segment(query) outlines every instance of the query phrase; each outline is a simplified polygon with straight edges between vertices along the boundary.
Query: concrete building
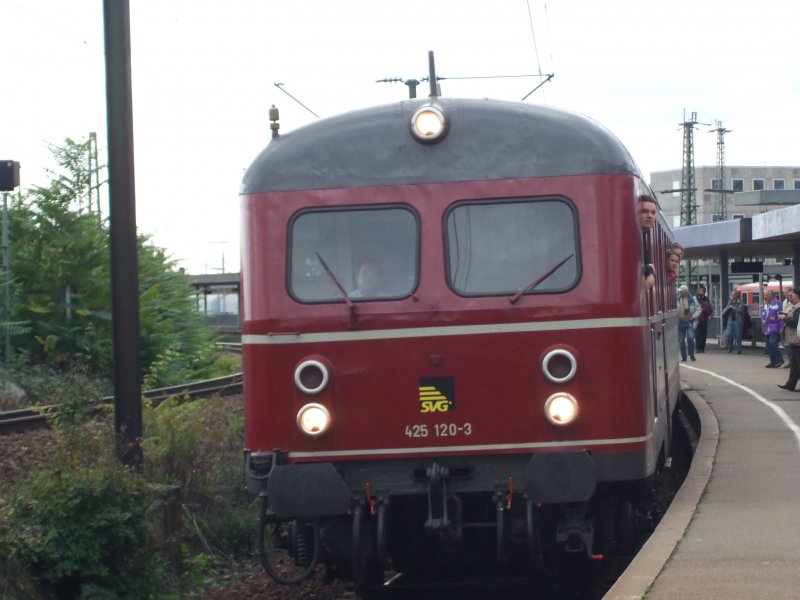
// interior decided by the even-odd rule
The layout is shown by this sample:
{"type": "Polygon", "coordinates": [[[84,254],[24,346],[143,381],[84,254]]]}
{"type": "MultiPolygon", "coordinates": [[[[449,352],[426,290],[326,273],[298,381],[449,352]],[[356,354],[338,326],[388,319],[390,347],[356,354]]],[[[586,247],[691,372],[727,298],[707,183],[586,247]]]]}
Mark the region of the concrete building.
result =
{"type": "MultiPolygon", "coordinates": [[[[687,249],[685,259],[681,264],[678,281],[687,282],[692,289],[701,284],[705,285],[717,315],[710,327],[709,332],[718,333],[720,326],[718,317],[731,289],[745,283],[772,280],[779,276],[786,281],[799,280],[794,277],[800,255],[800,167],[762,166],[727,166],[725,172],[725,219],[720,218],[720,194],[714,191],[721,188],[716,166],[695,167],[695,224],[680,228],[681,198],[681,187],[682,175],[681,168],[650,173],[650,182],[666,219],[687,249]]],[[[760,322],[756,318],[755,339],[760,335],[760,322]]],[[[751,311],[757,313],[756,304],[751,311]]]]}
{"type": "MultiPolygon", "coordinates": [[[[734,192],[726,194],[726,219],[749,217],[760,213],[794,204],[800,203],[800,167],[762,166],[727,166],[725,172],[725,189],[734,192]]],[[[701,224],[721,220],[718,215],[718,194],[712,191],[721,187],[716,166],[695,167],[695,177],[696,223],[701,224]]],[[[650,184],[655,192],[668,223],[674,228],[680,226],[681,192],[669,192],[681,188],[681,168],[650,173],[650,184]]]]}

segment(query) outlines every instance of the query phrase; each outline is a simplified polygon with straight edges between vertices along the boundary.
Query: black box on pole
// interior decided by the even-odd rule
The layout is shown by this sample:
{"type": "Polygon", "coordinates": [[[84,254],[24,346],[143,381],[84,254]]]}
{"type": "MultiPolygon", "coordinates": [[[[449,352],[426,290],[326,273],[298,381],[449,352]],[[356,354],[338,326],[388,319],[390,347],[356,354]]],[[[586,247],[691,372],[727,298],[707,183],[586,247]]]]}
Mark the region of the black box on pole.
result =
{"type": "Polygon", "coordinates": [[[9,160],[0,160],[0,191],[13,191],[20,183],[20,162],[9,160]]]}
{"type": "Polygon", "coordinates": [[[763,273],[763,268],[764,264],[763,261],[741,261],[739,262],[731,262],[730,267],[730,273],[763,273]]]}

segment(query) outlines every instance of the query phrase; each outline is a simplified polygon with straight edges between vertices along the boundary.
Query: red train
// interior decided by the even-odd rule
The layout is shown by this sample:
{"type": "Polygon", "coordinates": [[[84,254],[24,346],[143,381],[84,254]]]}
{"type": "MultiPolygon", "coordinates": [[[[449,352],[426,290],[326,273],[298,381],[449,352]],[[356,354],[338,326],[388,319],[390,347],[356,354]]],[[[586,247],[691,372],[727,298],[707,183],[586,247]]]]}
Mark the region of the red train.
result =
{"type": "MultiPolygon", "coordinates": [[[[590,558],[624,544],[633,528],[636,496],[669,456],[670,418],[678,393],[675,293],[664,276],[649,290],[641,283],[646,254],[637,217],[637,198],[652,195],[627,151],[611,133],[586,117],[549,108],[502,101],[443,98],[433,89],[430,97],[362,110],[320,121],[273,139],[248,170],[242,183],[242,321],[246,424],[245,474],[250,490],[262,496],[261,553],[266,572],[284,583],[303,579],[322,561],[335,573],[365,582],[378,581],[387,567],[407,573],[455,573],[489,565],[528,570],[530,564],[553,565],[566,556],[590,558]],[[297,572],[289,574],[270,557],[273,546],[285,548],[297,572]]],[[[664,252],[671,235],[660,217],[647,240],[657,273],[665,273],[664,252]]]]}

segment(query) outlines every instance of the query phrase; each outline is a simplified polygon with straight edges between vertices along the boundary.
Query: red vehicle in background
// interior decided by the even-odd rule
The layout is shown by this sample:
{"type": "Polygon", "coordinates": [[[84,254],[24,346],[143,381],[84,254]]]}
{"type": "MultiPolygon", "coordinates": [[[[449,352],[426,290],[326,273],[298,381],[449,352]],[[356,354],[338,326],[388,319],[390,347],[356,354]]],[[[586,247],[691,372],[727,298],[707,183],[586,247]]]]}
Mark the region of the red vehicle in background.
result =
{"type": "Polygon", "coordinates": [[[793,286],[792,280],[771,280],[766,283],[750,283],[737,285],[734,289],[741,293],[741,298],[743,303],[747,304],[751,316],[755,315],[758,316],[760,312],[760,307],[762,300],[763,291],[768,289],[774,292],[781,301],[786,297],[791,290],[793,286]]]}
{"type": "MultiPolygon", "coordinates": [[[[306,577],[323,561],[332,573],[367,584],[379,582],[386,568],[414,574],[471,572],[476,568],[529,572],[531,564],[549,568],[561,561],[613,552],[631,541],[638,497],[669,458],[670,420],[678,395],[676,314],[673,291],[664,276],[649,291],[641,284],[645,257],[636,211],[637,198],[652,195],[626,149],[610,132],[586,117],[545,107],[499,101],[442,98],[433,88],[431,97],[351,112],[275,137],[247,171],[242,186],[242,331],[246,426],[245,473],[250,489],[262,497],[261,560],[270,576],[288,584],[306,577]],[[298,572],[288,576],[271,555],[272,548],[284,548],[298,572]],[[361,270],[368,264],[376,282],[362,287],[361,270]]],[[[657,273],[665,273],[663,255],[672,235],[660,217],[650,236],[657,273]]]]}

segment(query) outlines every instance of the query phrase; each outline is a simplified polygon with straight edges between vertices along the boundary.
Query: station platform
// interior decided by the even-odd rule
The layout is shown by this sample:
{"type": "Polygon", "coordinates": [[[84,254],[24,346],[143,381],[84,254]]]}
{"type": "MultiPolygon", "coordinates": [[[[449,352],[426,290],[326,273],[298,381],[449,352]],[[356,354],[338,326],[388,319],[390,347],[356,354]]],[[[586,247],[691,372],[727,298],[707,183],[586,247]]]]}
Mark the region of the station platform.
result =
{"type": "Polygon", "coordinates": [[[702,423],[702,432],[688,477],[658,527],[629,567],[605,596],[604,600],[746,599],[751,600],[800,599],[800,419],[800,393],[777,388],[787,380],[789,369],[764,367],[769,361],[762,347],[746,346],[741,356],[718,347],[717,340],[709,339],[705,353],[697,354],[696,362],[681,362],[681,379],[684,392],[696,407],[702,423]]]}

